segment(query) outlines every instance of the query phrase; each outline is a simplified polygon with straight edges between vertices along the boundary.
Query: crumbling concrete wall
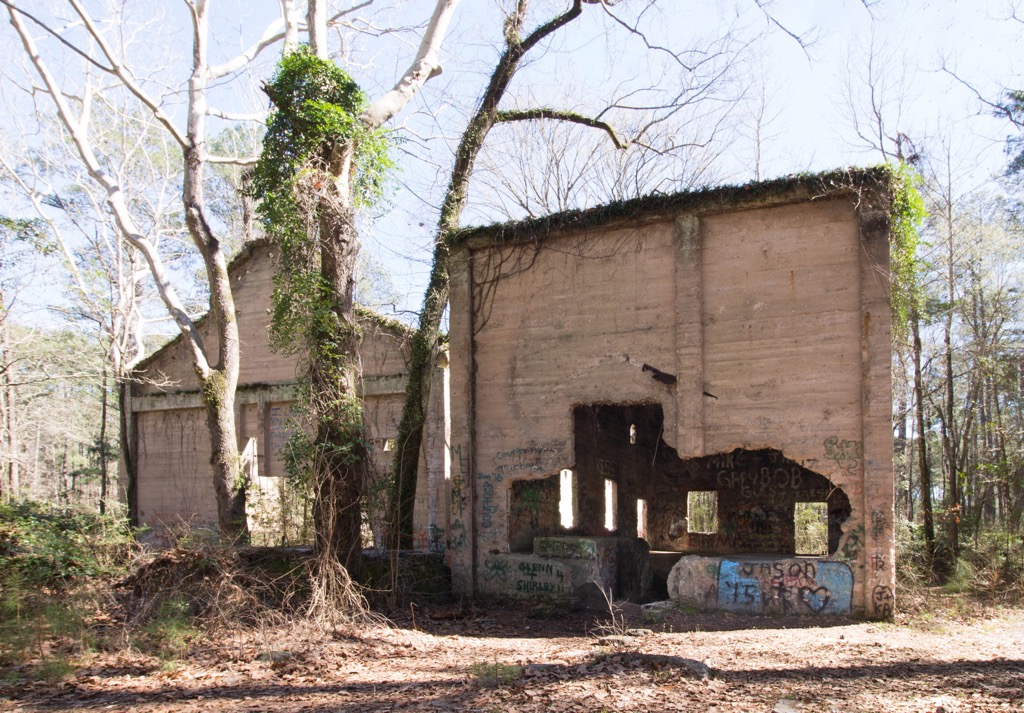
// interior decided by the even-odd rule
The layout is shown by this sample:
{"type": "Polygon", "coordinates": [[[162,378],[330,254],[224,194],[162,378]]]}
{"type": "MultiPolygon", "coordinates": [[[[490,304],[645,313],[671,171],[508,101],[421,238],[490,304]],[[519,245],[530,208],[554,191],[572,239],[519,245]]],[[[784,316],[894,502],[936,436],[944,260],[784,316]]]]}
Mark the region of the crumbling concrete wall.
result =
{"type": "MultiPolygon", "coordinates": [[[[151,528],[157,540],[170,528],[189,527],[216,530],[216,502],[213,488],[208,431],[188,353],[176,339],[144,362],[138,370],[139,382],[133,385],[129,421],[138,474],[138,508],[141,524],[151,528]]],[[[299,366],[297,360],[271,351],[268,341],[268,312],[276,264],[273,247],[264,241],[250,246],[232,262],[230,271],[237,309],[241,355],[236,420],[243,466],[254,483],[248,513],[257,541],[276,544],[280,535],[278,506],[285,477],[283,450],[292,430],[292,409],[299,366]]],[[[380,537],[383,479],[389,470],[404,398],[408,355],[407,330],[367,315],[359,320],[363,333],[361,352],[363,413],[374,466],[368,485],[369,516],[376,536],[380,537]]],[[[426,550],[432,531],[445,528],[447,510],[437,505],[446,501],[446,401],[445,378],[440,367],[434,378],[441,387],[432,392],[425,443],[428,454],[422,461],[415,516],[416,543],[426,550]]],[[[208,323],[199,323],[206,345],[217,351],[208,323]]]]}
{"type": "MultiPolygon", "coordinates": [[[[770,192],[727,190],[680,201],[638,202],[630,215],[624,209],[602,222],[601,209],[541,224],[466,232],[453,258],[451,315],[453,471],[451,561],[455,586],[465,592],[478,591],[483,561],[526,547],[521,525],[523,481],[552,484],[561,469],[573,469],[578,483],[578,535],[604,529],[598,484],[609,478],[618,485],[618,519],[613,534],[636,537],[636,497],[648,497],[650,531],[685,500],[685,487],[670,488],[668,481],[698,459],[706,459],[703,470],[721,496],[718,506],[735,511],[774,508],[785,523],[797,498],[825,501],[838,513],[833,559],[847,563],[852,573],[850,608],[857,615],[883,617],[891,613],[893,573],[888,228],[884,188],[849,186],[834,191],[797,182],[770,192]],[[630,437],[623,428],[581,445],[580,407],[659,408],[662,417],[657,435],[641,418],[633,453],[612,440],[630,437]],[[735,453],[775,453],[779,464],[729,467],[728,456],[735,453]],[[671,449],[675,465],[640,459],[654,447],[671,449]],[[836,488],[846,502],[829,499],[836,488]]],[[[762,528],[763,537],[718,544],[724,550],[786,555],[791,535],[785,525],[762,528]]],[[[651,543],[680,551],[715,549],[695,541],[651,543]]]]}

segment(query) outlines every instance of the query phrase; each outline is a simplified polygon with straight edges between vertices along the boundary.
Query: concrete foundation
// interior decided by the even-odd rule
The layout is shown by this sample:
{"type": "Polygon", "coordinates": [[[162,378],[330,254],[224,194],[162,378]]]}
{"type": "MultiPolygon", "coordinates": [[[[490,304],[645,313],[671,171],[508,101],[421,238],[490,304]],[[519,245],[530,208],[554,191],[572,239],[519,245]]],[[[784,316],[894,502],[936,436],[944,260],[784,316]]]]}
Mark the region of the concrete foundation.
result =
{"type": "Polygon", "coordinates": [[[478,584],[481,593],[489,596],[544,601],[563,601],[574,606],[600,610],[607,606],[602,590],[613,600],[629,599],[637,602],[646,596],[650,586],[651,576],[647,562],[648,544],[637,538],[599,537],[539,537],[534,540],[534,554],[492,554],[485,557],[482,579],[478,584]]]}

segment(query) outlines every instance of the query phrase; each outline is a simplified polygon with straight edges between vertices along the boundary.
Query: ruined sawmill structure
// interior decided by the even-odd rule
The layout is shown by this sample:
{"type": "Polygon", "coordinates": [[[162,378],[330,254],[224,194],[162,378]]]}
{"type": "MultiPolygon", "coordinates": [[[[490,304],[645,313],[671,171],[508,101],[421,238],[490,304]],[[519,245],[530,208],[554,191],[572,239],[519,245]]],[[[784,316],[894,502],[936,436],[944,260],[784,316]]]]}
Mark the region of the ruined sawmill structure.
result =
{"type": "Polygon", "coordinates": [[[453,254],[450,330],[452,463],[448,552],[456,590],[500,596],[592,599],[597,586],[619,597],[647,598],[661,586],[679,603],[707,609],[784,614],[848,613],[884,619],[892,612],[894,574],[889,275],[889,173],[880,169],[834,173],[644,199],[461,233],[453,254]],[[801,536],[811,524],[819,534],[810,544],[801,536]]]}
{"type": "MultiPolygon", "coordinates": [[[[444,554],[456,593],[603,607],[604,595],[641,601],[669,597],[681,605],[710,610],[788,615],[848,614],[881,619],[892,615],[894,576],[889,250],[891,173],[885,168],[836,172],[642,199],[460,232],[452,245],[449,351],[435,373],[417,492],[414,540],[418,548],[444,554]]],[[[185,351],[174,341],[144,363],[133,391],[130,433],[138,469],[138,513],[157,533],[181,522],[216,522],[204,418],[185,351]]],[[[239,442],[254,481],[263,493],[285,492],[282,452],[290,432],[297,363],[268,349],[267,325],[274,264],[272,247],[261,242],[245,250],[232,265],[242,338],[242,374],[239,391],[239,442]]],[[[365,314],[362,357],[366,427],[379,474],[387,473],[406,381],[409,333],[403,326],[365,314]]],[[[278,514],[251,513],[250,523],[273,544],[278,514]]],[[[379,533],[380,507],[368,492],[369,529],[379,533]]]]}
{"type": "MultiPolygon", "coordinates": [[[[287,488],[286,455],[289,437],[296,427],[296,401],[301,372],[299,359],[277,353],[270,348],[268,333],[273,277],[277,268],[276,250],[267,240],[249,243],[228,267],[235,297],[240,341],[240,373],[236,401],[236,423],[244,473],[248,479],[247,514],[254,541],[259,544],[293,544],[282,539],[285,530],[300,528],[301,504],[287,502],[295,494],[287,488]]],[[[217,533],[217,512],[206,418],[187,350],[177,337],[138,366],[129,401],[129,441],[138,473],[135,509],[146,540],[161,544],[183,533],[217,533]]],[[[410,329],[361,308],[357,313],[362,334],[360,392],[372,461],[368,478],[368,497],[364,507],[367,544],[383,537],[383,480],[389,472],[405,390],[410,329]]],[[[436,390],[429,405],[415,508],[415,542],[420,549],[440,548],[430,540],[439,508],[437,500],[444,488],[444,388],[436,390]]],[[[210,327],[203,319],[198,323],[207,344],[217,344],[206,332],[210,327]]],[[[443,385],[443,370],[439,364],[436,382],[443,385]]]]}

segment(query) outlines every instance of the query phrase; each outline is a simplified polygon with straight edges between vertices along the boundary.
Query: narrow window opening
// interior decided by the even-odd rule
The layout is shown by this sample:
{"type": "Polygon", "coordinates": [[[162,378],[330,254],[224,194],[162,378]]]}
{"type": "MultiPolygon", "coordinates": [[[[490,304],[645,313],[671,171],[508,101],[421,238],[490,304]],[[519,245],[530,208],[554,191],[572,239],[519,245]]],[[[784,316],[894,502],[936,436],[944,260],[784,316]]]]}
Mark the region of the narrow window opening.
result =
{"type": "Polygon", "coordinates": [[[395,439],[389,438],[385,438],[383,444],[383,449],[382,447],[383,452],[388,452],[394,450],[395,444],[395,439]]]}
{"type": "Polygon", "coordinates": [[[635,424],[631,424],[629,431],[629,441],[631,445],[635,445],[637,441],[637,429],[635,424]]]}
{"type": "Polygon", "coordinates": [[[828,519],[827,504],[823,502],[796,502],[794,510],[795,542],[795,553],[799,555],[808,555],[819,556],[828,554],[828,519]]]}
{"type": "Polygon", "coordinates": [[[637,537],[641,539],[647,539],[647,501],[643,499],[639,499],[636,501],[637,513],[637,537]]]}
{"type": "Polygon", "coordinates": [[[718,533],[717,491],[689,491],[687,497],[687,529],[688,533],[714,534],[718,533]]]}
{"type": "Polygon", "coordinates": [[[617,527],[617,485],[615,481],[606,478],[604,482],[605,504],[605,529],[609,531],[614,531],[617,527]]]}
{"type": "Polygon", "coordinates": [[[570,529],[575,526],[576,492],[576,480],[574,472],[569,469],[563,469],[560,472],[559,487],[560,485],[559,500],[559,507],[560,523],[563,528],[570,529]]]}

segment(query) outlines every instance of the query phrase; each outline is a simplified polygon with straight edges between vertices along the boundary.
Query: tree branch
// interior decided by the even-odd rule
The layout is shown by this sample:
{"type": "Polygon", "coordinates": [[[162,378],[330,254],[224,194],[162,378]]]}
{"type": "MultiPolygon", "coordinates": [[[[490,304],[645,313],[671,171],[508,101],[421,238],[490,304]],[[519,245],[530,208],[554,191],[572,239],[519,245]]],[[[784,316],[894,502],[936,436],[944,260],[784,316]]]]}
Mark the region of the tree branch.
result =
{"type": "Polygon", "coordinates": [[[207,116],[212,116],[229,121],[238,122],[257,122],[261,123],[266,121],[268,114],[267,112],[250,113],[246,114],[238,113],[231,113],[212,107],[208,107],[206,111],[207,116]]]}
{"type": "Polygon", "coordinates": [[[434,13],[425,31],[417,56],[395,87],[372,103],[359,118],[365,126],[372,128],[378,127],[399,112],[420,90],[427,81],[441,73],[441,65],[437,55],[459,0],[438,0],[434,13]]]}
{"type": "Polygon", "coordinates": [[[572,7],[562,14],[535,29],[526,39],[519,44],[519,50],[524,54],[543,39],[571,21],[580,15],[582,11],[582,4],[583,0],[573,0],[572,7]]]}
{"type": "Polygon", "coordinates": [[[162,124],[181,146],[187,146],[187,139],[177,128],[161,106],[152,99],[138,84],[130,72],[116,59],[113,51],[106,39],[90,16],[81,5],[80,0],[68,0],[81,19],[90,36],[95,41],[113,67],[107,71],[120,79],[129,92],[150,109],[158,121],[162,124]]]}
{"type": "Polygon", "coordinates": [[[598,129],[605,131],[618,149],[625,149],[630,145],[630,141],[622,141],[617,134],[612,126],[606,122],[581,115],[570,111],[545,108],[538,108],[526,110],[506,110],[497,112],[495,123],[505,123],[519,121],[552,120],[567,122],[598,129]]]}
{"type": "Polygon", "coordinates": [[[255,165],[258,161],[259,156],[245,157],[215,156],[208,155],[203,158],[206,162],[214,164],[245,166],[255,165]]]}
{"type": "Polygon", "coordinates": [[[15,10],[25,17],[29,19],[37,25],[44,31],[63,44],[69,49],[76,53],[88,62],[106,73],[113,73],[113,68],[104,65],[100,63],[69,41],[43,21],[22,9],[13,5],[10,0],[0,0],[0,2],[10,10],[15,10]]]}
{"type": "Polygon", "coordinates": [[[260,39],[251,45],[242,52],[231,59],[218,65],[208,68],[209,77],[212,81],[234,73],[243,68],[267,48],[275,44],[285,38],[285,20],[279,17],[270,23],[264,31],[260,39]]]}
{"type": "Polygon", "coordinates": [[[58,116],[68,132],[89,174],[106,191],[107,203],[114,217],[121,235],[143,254],[149,265],[160,296],[178,325],[193,353],[196,364],[208,366],[201,336],[176,293],[155,246],[143,235],[129,212],[126,198],[120,185],[103,167],[93,149],[85,126],[75,119],[57,83],[22,22],[19,10],[7,4],[11,21],[33,65],[40,76],[57,108],[58,116]]]}

